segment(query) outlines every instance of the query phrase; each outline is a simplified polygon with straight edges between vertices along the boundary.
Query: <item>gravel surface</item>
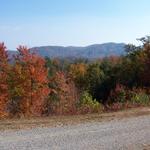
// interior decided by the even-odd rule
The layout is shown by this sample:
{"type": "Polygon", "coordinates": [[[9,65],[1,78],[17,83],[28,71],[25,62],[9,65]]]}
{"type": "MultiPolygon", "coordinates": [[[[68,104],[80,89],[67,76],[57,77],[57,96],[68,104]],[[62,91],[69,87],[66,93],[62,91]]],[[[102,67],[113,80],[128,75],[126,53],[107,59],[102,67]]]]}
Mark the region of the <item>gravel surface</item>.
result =
{"type": "Polygon", "coordinates": [[[0,132],[0,150],[150,150],[150,115],[144,115],[146,116],[133,117],[129,118],[117,119],[117,118],[111,121],[96,122],[65,126],[61,127],[56,127],[27,129],[16,131],[6,131],[0,132]]]}

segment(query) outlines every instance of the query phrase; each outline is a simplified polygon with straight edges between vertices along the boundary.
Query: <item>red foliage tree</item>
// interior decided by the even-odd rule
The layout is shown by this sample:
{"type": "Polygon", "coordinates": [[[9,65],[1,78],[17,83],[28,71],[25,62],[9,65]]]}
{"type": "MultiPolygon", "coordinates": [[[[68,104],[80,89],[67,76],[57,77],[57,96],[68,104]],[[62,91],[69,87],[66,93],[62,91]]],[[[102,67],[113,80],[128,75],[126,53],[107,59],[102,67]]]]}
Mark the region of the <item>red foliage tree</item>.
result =
{"type": "Polygon", "coordinates": [[[5,43],[0,43],[0,117],[5,117],[8,113],[6,111],[7,104],[9,99],[8,96],[8,87],[7,83],[8,75],[7,76],[8,68],[8,58],[5,45],[3,44],[5,43]]]}
{"type": "Polygon", "coordinates": [[[19,53],[16,57],[16,64],[14,69],[17,73],[16,72],[17,76],[16,80],[19,91],[18,94],[21,98],[20,106],[22,113],[26,116],[34,115],[38,116],[41,115],[44,110],[45,101],[49,93],[48,83],[47,74],[47,70],[45,66],[45,60],[39,56],[30,52],[26,47],[21,46],[17,49],[19,53]]]}
{"type": "Polygon", "coordinates": [[[51,98],[51,102],[50,104],[52,108],[52,113],[62,115],[62,114],[66,115],[68,114],[72,114],[76,113],[76,106],[78,98],[78,94],[77,89],[75,86],[74,82],[68,76],[63,73],[65,72],[57,72],[54,78],[53,77],[53,82],[54,88],[51,94],[54,96],[54,102],[51,98]]]}

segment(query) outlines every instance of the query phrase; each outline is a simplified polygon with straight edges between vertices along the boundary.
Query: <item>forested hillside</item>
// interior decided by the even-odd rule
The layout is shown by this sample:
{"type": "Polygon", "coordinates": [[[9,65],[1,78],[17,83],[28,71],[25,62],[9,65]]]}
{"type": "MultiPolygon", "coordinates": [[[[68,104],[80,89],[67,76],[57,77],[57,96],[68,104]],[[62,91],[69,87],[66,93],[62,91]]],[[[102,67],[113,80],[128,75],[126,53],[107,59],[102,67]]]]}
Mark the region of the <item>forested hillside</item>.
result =
{"type": "MultiPolygon", "coordinates": [[[[0,116],[1,118],[18,116],[16,117],[27,116],[27,117],[34,116],[63,115],[91,113],[111,110],[116,110],[131,107],[150,105],[150,37],[141,38],[142,46],[126,45],[125,48],[126,52],[124,56],[111,56],[102,58],[100,57],[91,62],[87,59],[76,59],[70,62],[66,59],[62,59],[45,57],[45,58],[31,52],[27,47],[21,46],[16,50],[18,51],[13,58],[15,63],[10,63],[7,50],[4,43],[0,43],[0,116]]],[[[96,54],[89,54],[90,57],[94,58],[96,54]]],[[[89,50],[94,47],[90,46],[89,50]]],[[[107,54],[111,54],[109,50],[107,54]]]]}
{"type": "MultiPolygon", "coordinates": [[[[125,53],[124,48],[125,44],[121,43],[107,43],[103,44],[96,44],[84,47],[79,47],[71,46],[67,47],[59,46],[45,46],[30,48],[31,53],[33,53],[33,52],[43,57],[56,58],[61,58],[59,59],[66,58],[70,58],[74,59],[79,58],[91,59],[107,57],[112,55],[116,56],[120,56],[124,54],[125,53]]],[[[11,59],[13,55],[13,54],[17,53],[15,52],[17,51],[7,51],[11,59]]]]}

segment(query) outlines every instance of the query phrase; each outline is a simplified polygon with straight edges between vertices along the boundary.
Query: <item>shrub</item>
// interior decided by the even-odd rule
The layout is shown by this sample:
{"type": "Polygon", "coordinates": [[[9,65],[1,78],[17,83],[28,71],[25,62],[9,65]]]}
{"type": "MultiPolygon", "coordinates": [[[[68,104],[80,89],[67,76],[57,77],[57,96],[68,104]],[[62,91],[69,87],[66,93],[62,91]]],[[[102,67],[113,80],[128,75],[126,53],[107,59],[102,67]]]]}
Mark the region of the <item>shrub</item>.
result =
{"type": "Polygon", "coordinates": [[[80,99],[79,103],[78,104],[79,111],[82,113],[89,113],[96,112],[94,113],[102,111],[103,108],[101,104],[97,101],[95,100],[97,99],[93,99],[91,95],[86,91],[84,91],[81,96],[80,99]]]}
{"type": "Polygon", "coordinates": [[[109,101],[111,103],[117,103],[115,102],[119,103],[117,102],[121,103],[125,103],[126,101],[126,92],[125,87],[119,84],[117,84],[115,89],[111,91],[109,101]]]}
{"type": "Polygon", "coordinates": [[[132,97],[131,98],[131,102],[134,104],[147,105],[149,105],[150,103],[150,96],[143,92],[138,92],[140,93],[133,93],[132,97]]]}

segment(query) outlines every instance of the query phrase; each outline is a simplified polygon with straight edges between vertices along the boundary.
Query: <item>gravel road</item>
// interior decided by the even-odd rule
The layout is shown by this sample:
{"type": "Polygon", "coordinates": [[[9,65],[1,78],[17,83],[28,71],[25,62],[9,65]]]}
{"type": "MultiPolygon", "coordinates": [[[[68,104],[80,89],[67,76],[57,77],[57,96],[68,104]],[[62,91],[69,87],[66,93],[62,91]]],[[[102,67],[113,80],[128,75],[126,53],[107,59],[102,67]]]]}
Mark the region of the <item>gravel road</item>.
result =
{"type": "Polygon", "coordinates": [[[96,122],[73,125],[60,127],[56,127],[27,129],[16,131],[6,131],[0,132],[0,150],[150,150],[150,115],[145,115],[145,116],[117,119],[117,118],[111,121],[96,122]]]}

